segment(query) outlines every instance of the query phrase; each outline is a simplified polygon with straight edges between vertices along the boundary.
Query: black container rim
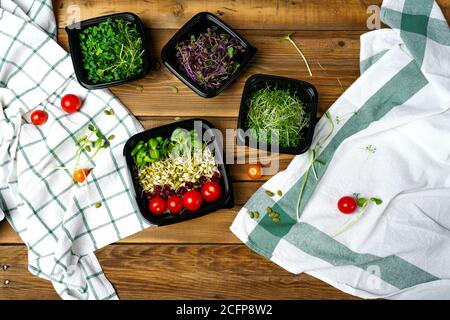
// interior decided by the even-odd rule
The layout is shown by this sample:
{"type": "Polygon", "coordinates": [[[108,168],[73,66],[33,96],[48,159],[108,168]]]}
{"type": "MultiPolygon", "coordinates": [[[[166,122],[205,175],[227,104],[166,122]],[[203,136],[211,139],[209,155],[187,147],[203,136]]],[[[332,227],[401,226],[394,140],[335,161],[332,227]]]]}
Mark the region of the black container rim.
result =
{"type": "Polygon", "coordinates": [[[232,84],[242,73],[247,67],[249,63],[257,51],[257,48],[253,46],[242,36],[229,25],[221,19],[212,13],[204,11],[196,14],[185,23],[171,38],[164,46],[161,52],[161,59],[166,67],[182,82],[197,94],[204,98],[211,98],[218,95],[232,84]],[[245,46],[246,52],[242,62],[240,66],[229,78],[224,81],[220,87],[214,90],[204,90],[201,86],[190,79],[175,65],[172,64],[168,59],[170,49],[175,46],[176,42],[186,34],[194,26],[201,21],[202,18],[210,21],[232,36],[236,38],[245,46]]]}
{"type": "Polygon", "coordinates": [[[68,35],[70,53],[76,77],[78,81],[84,88],[92,90],[93,89],[98,89],[112,87],[144,78],[151,70],[149,45],[145,30],[145,26],[139,16],[131,12],[121,12],[92,18],[75,23],[65,27],[65,30],[68,35]],[[127,18],[137,24],[137,28],[143,41],[144,54],[143,55],[143,71],[132,77],[95,84],[87,81],[84,75],[85,72],[80,63],[80,55],[78,51],[79,41],[76,39],[80,31],[89,26],[97,24],[110,18],[127,18]]]}
{"type": "Polygon", "coordinates": [[[168,225],[190,220],[203,216],[224,208],[230,208],[234,207],[234,199],[232,182],[229,170],[226,164],[223,149],[217,147],[217,139],[214,139],[215,151],[220,153],[220,156],[223,160],[223,164],[218,164],[219,170],[221,172],[223,181],[224,193],[222,197],[219,201],[212,203],[208,203],[206,207],[202,207],[199,211],[193,212],[188,211],[184,216],[172,216],[177,218],[165,219],[157,218],[146,210],[146,208],[142,208],[142,204],[138,199],[138,195],[136,191],[136,181],[133,177],[133,173],[132,166],[134,162],[130,154],[132,148],[134,143],[146,136],[148,136],[157,131],[172,130],[176,127],[188,127],[196,121],[200,121],[202,124],[202,129],[211,130],[216,129],[209,121],[199,118],[193,118],[160,126],[147,130],[138,133],[129,138],[125,144],[123,150],[123,154],[126,160],[127,166],[128,178],[131,190],[134,195],[135,205],[137,210],[146,220],[155,225],[160,226],[168,225]]]}
{"type": "MultiPolygon", "coordinates": [[[[304,138],[305,143],[298,147],[279,147],[278,153],[298,155],[306,152],[310,148],[313,138],[315,127],[317,122],[316,113],[317,115],[318,99],[319,95],[315,87],[310,83],[306,81],[292,78],[266,74],[254,74],[247,79],[244,86],[242,95],[237,124],[236,140],[238,145],[243,146],[251,147],[243,135],[242,131],[246,129],[244,123],[243,117],[248,107],[246,100],[250,92],[250,87],[254,81],[281,82],[286,82],[291,83],[300,89],[304,90],[309,96],[311,100],[310,107],[310,121],[311,125],[307,132],[307,136],[304,138]]],[[[269,150],[270,146],[263,143],[258,143],[257,147],[258,149],[269,150]]]]}

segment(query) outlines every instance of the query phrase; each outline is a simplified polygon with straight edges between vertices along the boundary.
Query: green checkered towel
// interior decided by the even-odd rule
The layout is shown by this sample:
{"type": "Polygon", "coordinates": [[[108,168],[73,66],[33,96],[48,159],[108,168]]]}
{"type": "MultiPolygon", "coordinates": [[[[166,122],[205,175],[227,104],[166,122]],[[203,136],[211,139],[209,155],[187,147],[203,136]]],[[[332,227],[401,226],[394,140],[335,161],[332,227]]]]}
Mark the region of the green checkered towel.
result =
{"type": "Polygon", "coordinates": [[[238,215],[230,229],[252,249],[293,273],[308,273],[348,293],[365,298],[385,297],[395,299],[432,298],[450,298],[450,134],[450,29],[438,5],[433,0],[384,0],[381,12],[381,19],[392,28],[374,31],[361,36],[361,76],[337,101],[317,125],[311,151],[295,157],[287,169],[273,177],[256,192],[238,215]],[[361,197],[375,197],[381,199],[383,203],[370,202],[363,214],[344,215],[339,212],[336,205],[340,197],[359,193],[361,197]]]}
{"type": "MultiPolygon", "coordinates": [[[[0,6],[0,209],[28,247],[29,270],[35,275],[50,280],[61,297],[67,299],[117,299],[115,291],[104,275],[93,252],[97,249],[130,235],[148,226],[137,212],[127,183],[126,166],[122,154],[124,144],[129,137],[142,129],[141,125],[108,90],[89,91],[81,87],[75,79],[70,57],[56,42],[56,26],[50,0],[22,0],[18,1],[2,0],[0,6]],[[94,168],[84,185],[75,185],[71,178],[77,148],[74,142],[87,133],[89,124],[95,125],[107,137],[114,135],[109,147],[102,150],[87,166],[94,168]],[[83,105],[79,113],[67,114],[60,108],[60,98],[69,92],[82,98],[83,105]],[[30,113],[37,109],[45,110],[49,116],[47,123],[41,126],[30,124],[30,113]],[[107,115],[104,111],[113,109],[115,113],[107,115]]],[[[86,152],[81,157],[86,162],[90,155],[86,152]]]]}

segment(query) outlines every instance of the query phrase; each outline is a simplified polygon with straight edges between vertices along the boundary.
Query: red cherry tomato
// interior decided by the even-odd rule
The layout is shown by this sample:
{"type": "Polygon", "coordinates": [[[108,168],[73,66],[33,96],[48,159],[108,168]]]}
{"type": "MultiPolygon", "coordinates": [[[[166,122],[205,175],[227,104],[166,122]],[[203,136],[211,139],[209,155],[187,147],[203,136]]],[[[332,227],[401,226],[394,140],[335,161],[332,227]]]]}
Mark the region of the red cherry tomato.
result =
{"type": "Polygon", "coordinates": [[[167,201],[167,207],[171,213],[178,213],[182,210],[184,206],[183,201],[179,196],[175,195],[173,196],[171,196],[167,201]]]}
{"type": "Polygon", "coordinates": [[[197,211],[201,206],[203,202],[203,198],[201,193],[195,190],[189,190],[191,191],[186,192],[183,199],[184,205],[189,211],[197,211]]]}
{"type": "Polygon", "coordinates": [[[81,101],[78,96],[77,96],[73,94],[67,94],[62,97],[61,102],[61,106],[63,110],[69,113],[73,113],[78,111],[80,109],[81,105],[81,101]]]}
{"type": "Polygon", "coordinates": [[[45,111],[41,110],[37,110],[31,113],[31,120],[33,124],[37,125],[41,125],[46,123],[48,119],[48,113],[45,111]]]}
{"type": "Polygon", "coordinates": [[[355,198],[350,196],[343,196],[338,202],[338,209],[344,214],[350,214],[356,211],[357,207],[357,202],[355,198]]]}
{"type": "Polygon", "coordinates": [[[83,183],[86,179],[87,177],[90,173],[90,169],[86,169],[86,168],[84,169],[78,169],[74,171],[73,176],[72,176],[74,181],[78,183],[83,183]]]}
{"type": "Polygon", "coordinates": [[[203,199],[207,202],[214,202],[218,200],[221,197],[222,193],[222,187],[219,183],[211,181],[206,183],[205,184],[202,188],[202,193],[203,199]]]}
{"type": "Polygon", "coordinates": [[[163,214],[166,208],[166,202],[162,197],[158,196],[151,198],[148,209],[149,207],[149,211],[156,215],[160,215],[163,214]]]}

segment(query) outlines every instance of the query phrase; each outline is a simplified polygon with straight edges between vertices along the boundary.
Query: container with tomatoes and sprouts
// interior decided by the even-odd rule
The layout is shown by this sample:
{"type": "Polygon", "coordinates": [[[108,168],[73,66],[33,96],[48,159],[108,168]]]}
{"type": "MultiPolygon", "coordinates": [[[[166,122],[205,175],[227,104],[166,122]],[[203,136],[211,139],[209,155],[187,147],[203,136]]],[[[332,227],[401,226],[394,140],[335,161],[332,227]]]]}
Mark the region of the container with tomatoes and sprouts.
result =
{"type": "Polygon", "coordinates": [[[129,171],[137,205],[144,218],[156,225],[167,225],[199,217],[223,208],[230,208],[234,206],[233,195],[230,176],[224,161],[221,138],[215,135],[216,130],[209,122],[199,119],[193,119],[179,122],[155,128],[135,135],[129,139],[124,148],[124,153],[129,171]]]}

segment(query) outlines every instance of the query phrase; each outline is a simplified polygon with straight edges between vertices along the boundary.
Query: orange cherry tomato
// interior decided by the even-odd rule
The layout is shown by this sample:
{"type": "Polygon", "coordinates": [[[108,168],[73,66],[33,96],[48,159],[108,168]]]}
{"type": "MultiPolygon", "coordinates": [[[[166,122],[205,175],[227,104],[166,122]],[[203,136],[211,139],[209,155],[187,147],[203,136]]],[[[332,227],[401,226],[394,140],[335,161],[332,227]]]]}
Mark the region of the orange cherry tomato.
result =
{"type": "Polygon", "coordinates": [[[249,164],[247,168],[247,175],[252,179],[258,179],[262,177],[262,166],[259,164],[249,164]]]}
{"type": "Polygon", "coordinates": [[[74,181],[75,181],[78,183],[82,183],[85,181],[87,177],[90,173],[90,169],[86,169],[87,168],[83,169],[78,169],[74,171],[73,176],[72,176],[74,181]]]}

